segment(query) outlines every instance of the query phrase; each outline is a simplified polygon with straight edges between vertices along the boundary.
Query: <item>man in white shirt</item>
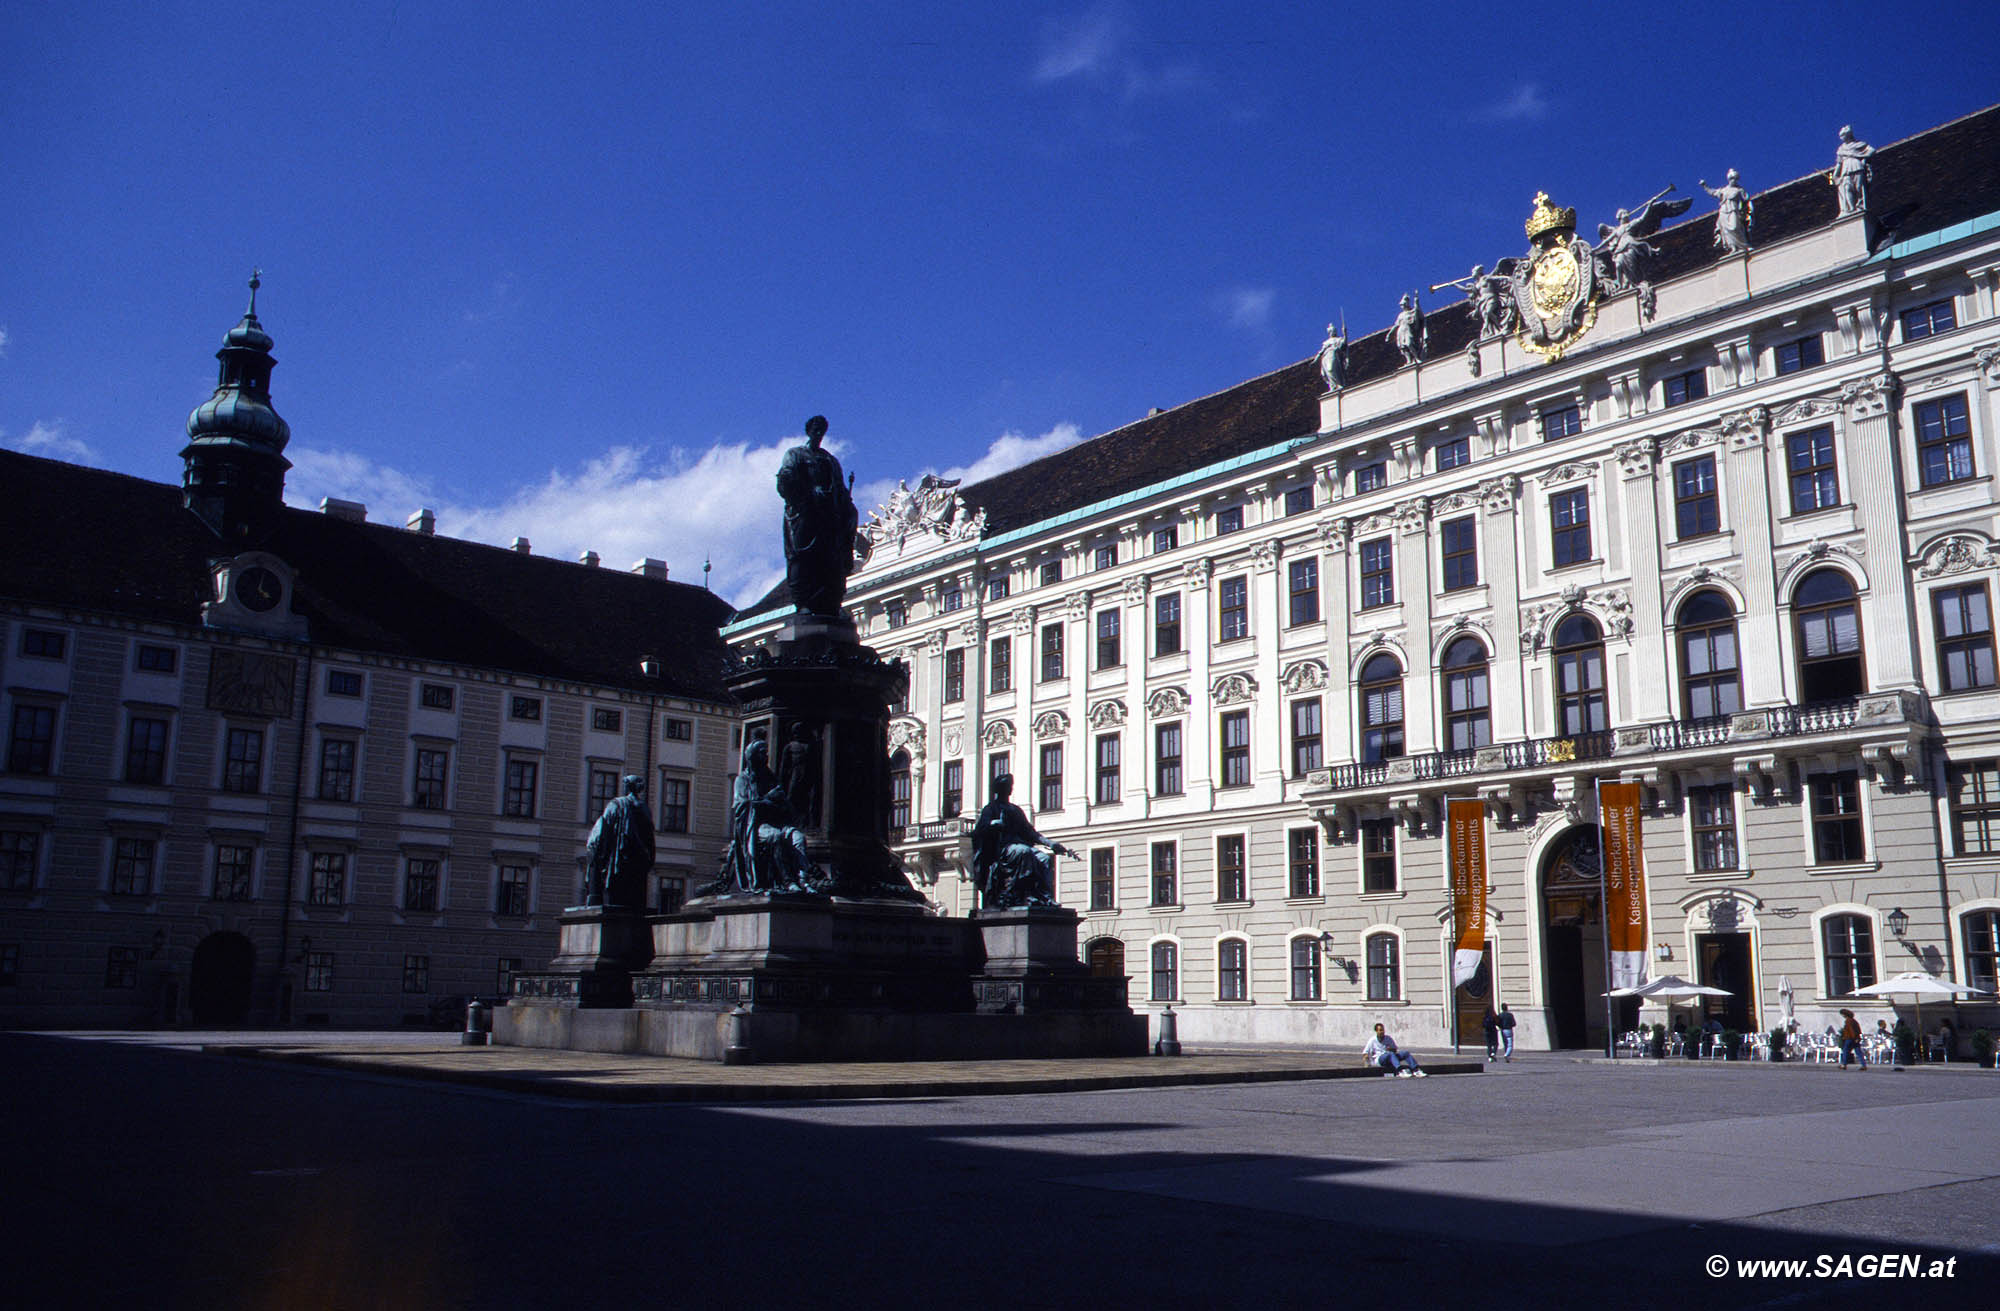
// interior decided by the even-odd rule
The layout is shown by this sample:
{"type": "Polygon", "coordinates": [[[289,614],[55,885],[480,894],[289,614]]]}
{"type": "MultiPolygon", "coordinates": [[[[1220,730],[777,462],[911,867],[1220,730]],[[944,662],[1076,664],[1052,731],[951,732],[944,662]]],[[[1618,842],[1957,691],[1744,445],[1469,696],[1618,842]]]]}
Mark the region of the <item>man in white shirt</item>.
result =
{"type": "Polygon", "coordinates": [[[1384,1024],[1377,1022],[1374,1027],[1374,1035],[1364,1049],[1364,1058],[1384,1071],[1384,1077],[1427,1077],[1414,1055],[1399,1049],[1394,1039],[1385,1033],[1384,1024]]]}

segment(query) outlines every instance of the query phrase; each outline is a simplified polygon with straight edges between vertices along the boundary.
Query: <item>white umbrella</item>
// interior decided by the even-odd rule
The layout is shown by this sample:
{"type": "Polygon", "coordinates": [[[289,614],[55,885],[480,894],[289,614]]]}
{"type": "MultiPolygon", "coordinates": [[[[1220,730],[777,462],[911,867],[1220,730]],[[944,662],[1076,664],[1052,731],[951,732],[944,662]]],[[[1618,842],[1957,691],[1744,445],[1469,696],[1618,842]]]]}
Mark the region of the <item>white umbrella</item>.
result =
{"type": "Polygon", "coordinates": [[[1667,975],[1630,988],[1612,990],[1607,996],[1662,1000],[1666,1003],[1670,1022],[1675,1001],[1681,999],[1711,996],[1726,997],[1734,995],[1727,990],[1691,982],[1674,975],[1667,975]]]}
{"type": "Polygon", "coordinates": [[[1795,992],[1793,984],[1788,975],[1781,975],[1779,982],[1778,992],[1784,1025],[1788,1032],[1792,1029],[1795,1018],[1795,992]]]}
{"type": "Polygon", "coordinates": [[[1848,995],[1878,997],[1911,996],[1916,1002],[1917,1034],[1922,1035],[1922,1004],[1925,997],[1939,997],[1952,998],[1960,994],[1990,996],[1995,995],[1988,990],[1941,980],[1927,973],[1916,971],[1907,971],[1872,985],[1855,989],[1848,995]]]}

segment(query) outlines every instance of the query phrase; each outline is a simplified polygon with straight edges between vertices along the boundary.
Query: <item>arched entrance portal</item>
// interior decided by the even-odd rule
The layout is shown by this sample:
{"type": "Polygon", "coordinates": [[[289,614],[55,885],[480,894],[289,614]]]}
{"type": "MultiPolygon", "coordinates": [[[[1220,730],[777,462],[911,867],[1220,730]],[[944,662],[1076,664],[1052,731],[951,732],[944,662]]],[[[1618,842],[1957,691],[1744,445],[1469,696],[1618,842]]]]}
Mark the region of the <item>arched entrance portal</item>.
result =
{"type": "MultiPolygon", "coordinates": [[[[1545,854],[1541,868],[1541,899],[1544,978],[1553,1048],[1599,1048],[1605,1045],[1604,993],[1608,989],[1605,930],[1601,905],[1599,830],[1594,824],[1576,827],[1558,837],[1545,854]]],[[[1636,1013],[1636,1004],[1624,1007],[1636,1013]]]]}
{"type": "Polygon", "coordinates": [[[189,992],[191,1018],[197,1026],[230,1026],[244,1024],[248,1019],[256,950],[249,939],[238,933],[224,931],[210,934],[199,943],[193,955],[189,992]]]}

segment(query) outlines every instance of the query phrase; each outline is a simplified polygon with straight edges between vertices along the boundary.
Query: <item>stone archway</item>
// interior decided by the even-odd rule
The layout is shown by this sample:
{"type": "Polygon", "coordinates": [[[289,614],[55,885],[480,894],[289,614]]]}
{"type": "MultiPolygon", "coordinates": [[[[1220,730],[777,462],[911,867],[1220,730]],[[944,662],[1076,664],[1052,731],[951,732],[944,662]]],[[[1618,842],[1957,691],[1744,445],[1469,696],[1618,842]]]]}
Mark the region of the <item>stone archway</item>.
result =
{"type": "Polygon", "coordinates": [[[197,946],[193,954],[189,990],[189,1005],[192,1022],[198,1026],[208,1027],[241,1025],[248,1021],[255,962],[255,948],[248,938],[236,932],[220,931],[208,935],[197,946]]]}
{"type": "Polygon", "coordinates": [[[1551,1047],[1575,1049],[1604,1046],[1604,1017],[1603,994],[1608,987],[1605,930],[1601,906],[1599,829],[1594,825],[1579,825],[1559,835],[1548,847],[1540,863],[1540,903],[1544,994],[1549,1018],[1551,1047]]]}

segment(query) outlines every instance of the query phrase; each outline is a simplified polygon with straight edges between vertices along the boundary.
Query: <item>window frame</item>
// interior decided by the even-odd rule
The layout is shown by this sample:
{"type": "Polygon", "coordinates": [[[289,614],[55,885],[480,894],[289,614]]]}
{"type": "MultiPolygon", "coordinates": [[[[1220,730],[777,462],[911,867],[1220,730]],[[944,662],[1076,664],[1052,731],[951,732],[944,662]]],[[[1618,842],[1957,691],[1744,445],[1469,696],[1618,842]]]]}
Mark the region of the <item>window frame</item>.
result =
{"type": "Polygon", "coordinates": [[[1109,911],[1117,909],[1117,852],[1115,847],[1092,847],[1089,854],[1088,909],[1092,911],[1109,911]]]}
{"type": "Polygon", "coordinates": [[[399,908],[408,913],[438,913],[442,907],[443,873],[443,858],[435,855],[405,855],[402,894],[399,908]]]}
{"type": "Polygon", "coordinates": [[[1865,863],[1868,859],[1866,812],[1858,769],[1814,772],[1806,776],[1806,805],[1811,842],[1810,851],[1813,866],[1844,866],[1865,863]]]}
{"type": "Polygon", "coordinates": [[[1246,904],[1250,901],[1248,875],[1248,835],[1240,831],[1214,834],[1216,875],[1214,897],[1217,904],[1246,904]]]}
{"type": "Polygon", "coordinates": [[[48,776],[54,772],[59,715],[57,705],[38,700],[16,698],[9,719],[10,726],[6,772],[27,776],[48,776]]]}
{"type": "Polygon", "coordinates": [[[1672,465],[1676,541],[1688,541],[1715,535],[1721,531],[1719,486],[1716,460],[1713,453],[1703,453],[1672,465]]]}
{"type": "Polygon", "coordinates": [[[1558,569],[1596,563],[1592,541],[1589,487],[1573,487],[1550,492],[1548,496],[1552,567],[1558,569]]]}
{"type": "Polygon", "coordinates": [[[1119,804],[1122,800],[1122,734],[1117,731],[1096,735],[1093,754],[1094,762],[1093,787],[1096,805],[1119,804]],[[1107,761],[1107,747],[1110,755],[1107,761]]]}
{"type": "Polygon", "coordinates": [[[1608,661],[1601,626],[1590,615],[1577,610],[1558,623],[1551,643],[1555,681],[1555,736],[1571,738],[1606,732],[1609,728],[1607,672],[1608,661]],[[1590,640],[1562,641],[1562,633],[1580,618],[1594,635],[1590,640]],[[1566,677],[1571,670],[1578,672],[1574,688],[1565,688],[1566,677]]]}
{"type": "Polygon", "coordinates": [[[1584,429],[1581,403],[1571,403],[1565,405],[1546,407],[1537,411],[1543,442],[1560,440],[1580,435],[1584,429]]]}
{"type": "Polygon", "coordinates": [[[656,832],[679,834],[691,833],[692,778],[670,773],[663,770],[661,775],[659,803],[656,825],[656,832]]]}
{"type": "Polygon", "coordinates": [[[1217,633],[1216,640],[1218,644],[1245,640],[1251,637],[1249,579],[1247,575],[1238,574],[1218,580],[1216,586],[1217,608],[1217,633]]]}
{"type": "Polygon", "coordinates": [[[1153,654],[1155,658],[1181,654],[1183,649],[1181,592],[1176,591],[1163,594],[1155,598],[1153,611],[1154,623],[1154,647],[1153,654]],[[1171,618],[1166,612],[1171,608],[1171,618]]]}
{"type": "Polygon", "coordinates": [[[1976,478],[1974,446],[1967,394],[1962,393],[1923,400],[1912,404],[1911,427],[1915,442],[1920,487],[1926,490],[1976,478]]]}
{"type": "Polygon", "coordinates": [[[1931,589],[1931,616],[1933,623],[1933,647],[1938,670],[1938,685],[1942,695],[1991,689],[2000,681],[1997,676],[1991,597],[1984,581],[1931,589]],[[1975,620],[1982,626],[1974,628],[1973,601],[1984,614],[1975,620]],[[1947,626],[1955,621],[1958,629],[1948,634],[1947,626]]]}
{"type": "Polygon", "coordinates": [[[1324,1000],[1324,973],[1319,938],[1297,933],[1287,939],[1288,985],[1288,1000],[1294,1002],[1319,1002],[1324,1000]]]}
{"type": "Polygon", "coordinates": [[[171,753],[172,722],[169,716],[162,714],[134,714],[128,717],[126,729],[126,748],[122,775],[124,783],[143,786],[162,786],[166,784],[171,753]]]}
{"type": "Polygon", "coordinates": [[[1291,730],[1290,777],[1299,780],[1325,767],[1324,744],[1324,700],[1318,696],[1296,698],[1288,704],[1288,718],[1291,730]]]}
{"type": "Polygon", "coordinates": [[[504,861],[499,861],[495,864],[493,913],[496,918],[525,919],[532,915],[533,866],[529,864],[504,861]]]}
{"type": "Polygon", "coordinates": [[[450,749],[442,746],[427,746],[420,744],[414,748],[410,802],[411,809],[444,811],[450,809],[450,749]]]}
{"type": "Polygon", "coordinates": [[[1372,764],[1403,757],[1407,750],[1406,717],[1407,712],[1403,668],[1394,656],[1386,652],[1379,652],[1367,658],[1355,680],[1356,714],[1359,737],[1359,761],[1372,764]]]}
{"type": "Polygon", "coordinates": [[[1364,934],[1362,947],[1366,984],[1366,1000],[1372,1003],[1403,1001],[1403,980],[1401,967],[1402,945],[1400,934],[1378,927],[1364,934]],[[1383,944],[1387,949],[1377,952],[1377,943],[1383,944]]]}
{"type": "Polygon", "coordinates": [[[958,818],[964,811],[964,760],[960,758],[944,762],[940,772],[940,819],[958,818]]]}
{"type": "Polygon", "coordinates": [[[1360,542],[1356,551],[1359,575],[1361,610],[1372,610],[1395,604],[1394,563],[1393,539],[1387,535],[1360,542]]]}
{"type": "Polygon", "coordinates": [[[1949,805],[1954,854],[1959,856],[2000,854],[2000,758],[1976,758],[1948,763],[1949,805]],[[1978,841],[1967,840],[1975,833],[1978,841]]]}
{"type": "Polygon", "coordinates": [[[1064,809],[1063,779],[1064,769],[1064,743],[1060,741],[1039,743],[1037,754],[1037,790],[1038,812],[1058,812],[1064,809]]]}
{"type": "Polygon", "coordinates": [[[1171,939],[1160,939],[1151,944],[1149,950],[1149,1000],[1156,1002],[1174,1002],[1180,1000],[1179,986],[1179,944],[1171,939]]]}
{"type": "Polygon", "coordinates": [[[1185,796],[1185,721],[1176,720],[1154,725],[1154,795],[1158,797],[1185,796]],[[1170,737],[1173,748],[1171,755],[1166,751],[1170,737]]]}
{"type": "Polygon", "coordinates": [[[1773,350],[1775,376],[1786,376],[1823,366],[1825,362],[1823,336],[1819,333],[1812,333],[1805,336],[1780,343],[1773,350]],[[1787,351],[1791,351],[1791,357],[1787,358],[1787,351]]]}
{"type": "Polygon", "coordinates": [[[1903,342],[1910,343],[1954,331],[1959,325],[1956,310],[1955,296],[1948,296],[1918,305],[1901,310],[1898,316],[1903,342]]]}
{"type": "Polygon", "coordinates": [[[948,648],[942,655],[941,695],[943,704],[956,704],[965,701],[965,647],[948,648]]]}
{"type": "Polygon", "coordinates": [[[1465,514],[1440,522],[1439,527],[1441,590],[1448,593],[1470,589],[1479,585],[1477,515],[1465,514]]]}
{"type": "Polygon", "coordinates": [[[1179,840],[1152,841],[1149,845],[1148,877],[1149,908],[1167,908],[1180,906],[1179,867],[1179,840]]]}
{"type": "Polygon", "coordinates": [[[310,907],[339,908],[347,905],[348,852],[320,849],[308,851],[308,874],[305,890],[305,904],[310,907]]]}
{"type": "Polygon", "coordinates": [[[988,691],[992,693],[1009,692],[1013,691],[1011,653],[1013,640],[1011,635],[1000,635],[990,639],[988,645],[988,691]]]}
{"type": "Polygon", "coordinates": [[[1492,744],[1491,695],[1491,658],[1483,642],[1469,634],[1454,639],[1447,645],[1440,662],[1441,697],[1444,725],[1444,750],[1449,754],[1464,754],[1492,744]],[[1477,651],[1478,659],[1454,661],[1454,652],[1477,651]],[[1465,705],[1455,705],[1454,698],[1461,686],[1466,692],[1465,705]]]}
{"type": "Polygon", "coordinates": [[[1038,669],[1038,681],[1044,683],[1059,681],[1064,678],[1064,633],[1065,621],[1057,620],[1040,626],[1040,657],[1038,669]]]}
{"type": "Polygon", "coordinates": [[[264,792],[264,730],[260,727],[250,727],[226,723],[219,790],[233,794],[256,795],[264,792]]]}
{"type": "Polygon", "coordinates": [[[1286,829],[1287,897],[1294,900],[1320,898],[1323,894],[1320,833],[1316,826],[1295,826],[1286,829]]]}
{"type": "Polygon", "coordinates": [[[1396,818],[1375,817],[1357,821],[1357,844],[1360,868],[1360,894],[1365,895],[1391,895],[1401,891],[1396,818]]]}
{"type": "Polygon", "coordinates": [[[534,819],[538,813],[540,758],[532,755],[507,753],[504,760],[502,778],[501,816],[509,818],[534,819]]]}
{"type": "Polygon", "coordinates": [[[216,842],[214,846],[210,865],[211,879],[210,900],[223,902],[246,903],[255,900],[256,846],[237,842],[216,842]]]}
{"type": "Polygon", "coordinates": [[[1318,560],[1316,556],[1308,556],[1287,563],[1288,627],[1296,628],[1316,623],[1321,620],[1318,560]]]}
{"type": "Polygon", "coordinates": [[[106,888],[108,896],[149,897],[153,894],[160,867],[160,839],[156,837],[126,834],[113,836],[106,888]]]}
{"type": "Polygon", "coordinates": [[[1801,516],[1830,510],[1842,506],[1839,453],[1833,425],[1825,424],[1785,434],[1785,463],[1787,482],[1787,505],[1792,516],[1801,516]]]}
{"type": "Polygon", "coordinates": [[[1227,936],[1217,940],[1217,969],[1216,1000],[1223,1003],[1249,1003],[1248,941],[1241,936],[1227,936]]]}
{"type": "Polygon", "coordinates": [[[1094,620],[1095,638],[1095,669],[1100,671],[1122,667],[1122,630],[1121,609],[1113,604],[1096,612],[1094,620]]]}
{"type": "Polygon", "coordinates": [[[1706,368],[1695,368],[1662,378],[1662,390],[1663,408],[1670,409],[1707,399],[1709,394],[1706,368]]]}
{"type": "Polygon", "coordinates": [[[1254,782],[1251,760],[1250,714],[1248,710],[1225,710],[1218,714],[1217,737],[1219,749],[1217,783],[1218,790],[1248,787],[1254,782]]]}
{"type": "Polygon", "coordinates": [[[343,735],[323,734],[314,794],[315,800],[333,803],[353,804],[355,796],[355,788],[358,777],[358,739],[343,735]],[[339,759],[344,751],[344,761],[339,759]]]}
{"type": "Polygon", "coordinates": [[[1706,587],[1687,596],[1674,611],[1674,652],[1680,683],[1680,707],[1684,721],[1705,721],[1732,715],[1743,709],[1740,629],[1733,601],[1725,593],[1706,587]],[[1709,596],[1715,598],[1728,611],[1727,618],[1691,617],[1692,608],[1709,596]],[[1728,665],[1722,663],[1717,643],[1726,632],[1728,643],[1728,665]],[[1698,651],[1705,655],[1706,667],[1697,673],[1693,658],[1698,651]],[[1698,713],[1702,708],[1696,701],[1704,697],[1712,704],[1708,713],[1698,713]]]}
{"type": "Polygon", "coordinates": [[[1699,874],[1734,872],[1741,870],[1741,845],[1737,822],[1736,790],[1732,783],[1724,782],[1688,787],[1685,807],[1691,858],[1690,869],[1699,874]]]}
{"type": "Polygon", "coordinates": [[[1880,974],[1877,952],[1879,937],[1873,915],[1849,908],[1832,908],[1821,916],[1816,935],[1822,969],[1822,985],[1828,998],[1852,997],[1858,988],[1872,986],[1880,974]]]}

